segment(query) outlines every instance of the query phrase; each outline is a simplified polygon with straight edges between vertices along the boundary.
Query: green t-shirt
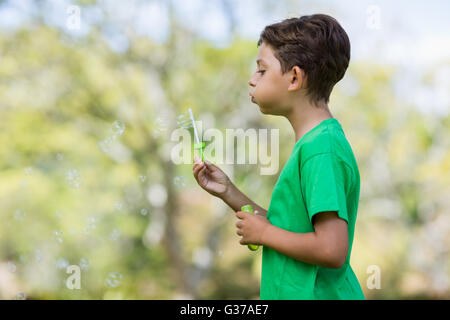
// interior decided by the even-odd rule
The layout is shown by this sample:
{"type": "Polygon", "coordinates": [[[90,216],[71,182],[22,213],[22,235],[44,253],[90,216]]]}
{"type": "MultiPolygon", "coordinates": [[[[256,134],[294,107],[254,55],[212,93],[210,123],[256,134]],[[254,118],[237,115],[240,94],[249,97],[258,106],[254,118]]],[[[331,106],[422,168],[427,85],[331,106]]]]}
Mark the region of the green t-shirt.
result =
{"type": "Polygon", "coordinates": [[[358,167],[350,145],[347,140],[340,124],[334,117],[323,121],[309,131],[297,141],[290,156],[281,173],[275,186],[266,218],[274,225],[290,232],[305,233],[314,232],[312,217],[317,213],[325,211],[337,211],[339,217],[348,222],[349,248],[347,259],[339,270],[306,263],[289,257],[268,247],[263,247],[260,300],[289,299],[365,299],[360,285],[349,263],[352,246],[359,199],[360,185],[360,180],[358,167]]]}

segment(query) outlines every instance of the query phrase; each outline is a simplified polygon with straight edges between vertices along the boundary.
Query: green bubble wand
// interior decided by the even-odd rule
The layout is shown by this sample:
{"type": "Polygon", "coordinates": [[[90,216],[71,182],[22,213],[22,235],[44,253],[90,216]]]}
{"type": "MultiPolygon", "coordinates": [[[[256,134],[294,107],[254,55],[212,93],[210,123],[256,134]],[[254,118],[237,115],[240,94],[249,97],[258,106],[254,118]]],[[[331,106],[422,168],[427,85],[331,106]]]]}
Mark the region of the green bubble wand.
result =
{"type": "MultiPolygon", "coordinates": [[[[194,145],[194,150],[199,150],[201,157],[203,163],[204,161],[204,154],[203,150],[205,147],[205,142],[200,142],[197,129],[196,126],[194,117],[191,108],[188,109],[188,110],[194,132],[195,139],[196,143],[194,145]]],[[[241,211],[244,211],[249,213],[254,214],[253,209],[251,205],[246,205],[241,207],[241,211]]],[[[248,246],[249,250],[254,251],[258,250],[259,246],[260,245],[250,244],[248,246]]]]}
{"type": "Polygon", "coordinates": [[[195,139],[196,143],[194,145],[194,150],[199,150],[202,161],[203,163],[204,161],[204,154],[203,150],[205,147],[205,142],[200,142],[199,135],[198,137],[198,132],[196,126],[195,120],[191,108],[188,109],[194,132],[195,139]]]}

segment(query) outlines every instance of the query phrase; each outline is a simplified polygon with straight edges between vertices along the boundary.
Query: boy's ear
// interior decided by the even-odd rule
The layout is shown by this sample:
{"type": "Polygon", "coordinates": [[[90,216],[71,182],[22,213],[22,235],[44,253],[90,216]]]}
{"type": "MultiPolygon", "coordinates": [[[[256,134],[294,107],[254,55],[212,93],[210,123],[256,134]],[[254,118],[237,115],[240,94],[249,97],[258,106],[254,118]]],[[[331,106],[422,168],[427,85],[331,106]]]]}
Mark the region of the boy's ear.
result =
{"type": "Polygon", "coordinates": [[[306,79],[306,75],[304,71],[304,70],[297,66],[295,66],[291,69],[290,74],[290,85],[288,89],[289,90],[295,91],[303,88],[306,87],[306,82],[305,84],[306,79]]]}

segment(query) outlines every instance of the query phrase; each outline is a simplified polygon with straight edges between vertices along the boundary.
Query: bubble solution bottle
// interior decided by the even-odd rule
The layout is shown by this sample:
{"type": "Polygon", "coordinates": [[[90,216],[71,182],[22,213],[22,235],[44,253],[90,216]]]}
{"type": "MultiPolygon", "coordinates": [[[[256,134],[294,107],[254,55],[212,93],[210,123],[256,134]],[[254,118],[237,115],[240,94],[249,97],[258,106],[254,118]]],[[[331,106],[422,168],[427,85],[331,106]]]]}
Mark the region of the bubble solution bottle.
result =
{"type": "MultiPolygon", "coordinates": [[[[251,205],[245,205],[241,207],[241,211],[246,212],[253,214],[254,214],[253,209],[251,205]]],[[[259,246],[260,245],[250,244],[249,243],[248,248],[252,251],[254,251],[258,250],[259,246]]]]}

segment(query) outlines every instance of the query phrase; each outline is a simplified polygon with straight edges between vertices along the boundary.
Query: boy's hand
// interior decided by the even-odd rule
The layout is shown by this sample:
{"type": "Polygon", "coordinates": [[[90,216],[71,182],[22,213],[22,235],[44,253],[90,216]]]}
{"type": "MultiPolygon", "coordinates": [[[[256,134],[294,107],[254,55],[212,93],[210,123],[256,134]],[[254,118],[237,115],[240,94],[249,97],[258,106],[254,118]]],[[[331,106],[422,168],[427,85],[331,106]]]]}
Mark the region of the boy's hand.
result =
{"type": "Polygon", "coordinates": [[[198,184],[205,190],[209,193],[213,195],[218,197],[222,197],[228,190],[231,184],[231,182],[227,175],[218,167],[208,161],[202,162],[199,158],[195,157],[194,160],[193,170],[193,174],[198,184]]]}
{"type": "Polygon", "coordinates": [[[237,211],[235,216],[241,220],[236,221],[236,226],[238,229],[236,233],[241,236],[240,244],[244,245],[249,244],[263,245],[262,242],[264,232],[268,226],[272,225],[267,218],[255,211],[255,215],[247,212],[237,211]]]}

